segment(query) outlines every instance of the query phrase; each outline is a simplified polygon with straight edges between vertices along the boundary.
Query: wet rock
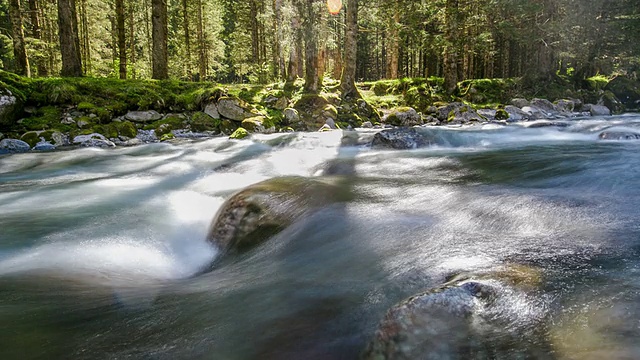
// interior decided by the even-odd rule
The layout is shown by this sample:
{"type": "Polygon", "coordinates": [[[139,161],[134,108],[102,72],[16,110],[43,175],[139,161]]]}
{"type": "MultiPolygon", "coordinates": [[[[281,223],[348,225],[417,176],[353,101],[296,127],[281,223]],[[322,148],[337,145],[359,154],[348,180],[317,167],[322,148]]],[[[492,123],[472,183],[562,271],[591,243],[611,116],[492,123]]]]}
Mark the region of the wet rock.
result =
{"type": "Polygon", "coordinates": [[[256,115],[250,105],[243,101],[237,98],[233,97],[223,97],[218,100],[217,109],[219,113],[222,117],[236,121],[242,121],[245,119],[256,115]]]}
{"type": "Polygon", "coordinates": [[[403,150],[410,149],[414,149],[431,145],[430,140],[422,134],[415,128],[395,128],[381,131],[375,134],[371,144],[371,148],[385,148],[403,150]]]}
{"type": "Polygon", "coordinates": [[[533,106],[526,106],[522,108],[522,111],[528,114],[529,119],[532,120],[545,119],[549,118],[549,114],[548,114],[541,109],[537,107],[533,106]]]}
{"type": "Polygon", "coordinates": [[[617,131],[606,131],[599,134],[598,138],[602,140],[640,140],[640,133],[627,132],[617,131]]]}
{"type": "Polygon", "coordinates": [[[622,76],[618,76],[610,81],[606,86],[605,90],[609,91],[628,109],[637,109],[640,105],[640,81],[630,79],[622,76]]]}
{"type": "Polygon", "coordinates": [[[44,151],[42,152],[48,151],[52,151],[56,150],[56,147],[52,144],[46,141],[42,141],[37,144],[36,145],[33,149],[35,151],[44,151]]]}
{"type": "Polygon", "coordinates": [[[57,147],[70,145],[70,140],[68,135],[58,132],[54,132],[52,135],[52,140],[54,145],[57,147]]]}
{"type": "Polygon", "coordinates": [[[101,134],[97,133],[91,133],[93,134],[83,135],[79,135],[73,138],[73,144],[80,144],[84,142],[86,142],[92,139],[106,140],[105,136],[101,134]]]}
{"type": "Polygon", "coordinates": [[[373,128],[373,124],[369,121],[367,121],[362,124],[362,128],[366,128],[369,129],[373,128]]]}
{"type": "Polygon", "coordinates": [[[112,142],[108,140],[102,139],[92,138],[85,141],[80,144],[81,147],[86,147],[107,148],[112,148],[117,146],[112,142]]]}
{"type": "Polygon", "coordinates": [[[248,118],[242,121],[241,126],[243,128],[252,133],[262,133],[266,132],[266,130],[263,124],[265,118],[261,116],[258,116],[254,117],[248,118]]]}
{"type": "Polygon", "coordinates": [[[133,121],[131,122],[146,123],[160,120],[164,117],[155,110],[150,110],[146,111],[130,111],[124,116],[126,120],[133,121]]]}
{"type": "Polygon", "coordinates": [[[401,302],[389,309],[361,357],[366,360],[419,359],[447,359],[510,358],[506,355],[517,353],[525,358],[535,358],[539,350],[539,344],[529,348],[522,341],[514,343],[515,339],[539,336],[538,329],[543,318],[542,313],[523,314],[518,306],[537,306],[532,298],[527,297],[526,292],[536,289],[541,285],[540,273],[525,266],[507,267],[494,271],[488,271],[475,274],[458,274],[442,286],[415,295],[401,302]]]}
{"type": "Polygon", "coordinates": [[[158,139],[156,135],[154,130],[139,130],[136,136],[136,138],[137,138],[146,143],[158,141],[158,139]]]}
{"type": "Polygon", "coordinates": [[[588,105],[584,105],[588,108],[589,113],[593,116],[610,116],[611,114],[611,110],[605,106],[601,105],[586,104],[588,105]]]}
{"type": "Polygon", "coordinates": [[[29,144],[21,140],[15,139],[4,139],[0,141],[0,150],[4,150],[4,152],[13,153],[22,153],[27,152],[32,148],[29,144]]]}
{"type": "Polygon", "coordinates": [[[404,107],[392,110],[389,114],[383,121],[388,124],[396,126],[402,126],[407,127],[414,126],[422,124],[422,119],[419,113],[414,109],[410,107],[404,107]]]}
{"type": "Polygon", "coordinates": [[[23,101],[14,94],[8,89],[4,88],[0,88],[0,125],[11,126],[20,116],[23,110],[23,101]]]}
{"type": "Polygon", "coordinates": [[[485,121],[474,109],[467,105],[462,103],[456,102],[447,105],[439,108],[436,113],[436,117],[441,121],[445,122],[449,124],[464,124],[470,122],[481,121],[485,121]]]}
{"type": "Polygon", "coordinates": [[[566,99],[557,100],[555,105],[558,110],[561,114],[569,114],[573,113],[576,108],[576,104],[574,100],[566,99]]]}
{"type": "Polygon", "coordinates": [[[548,117],[551,116],[559,114],[560,111],[558,109],[553,103],[548,100],[544,99],[535,98],[531,100],[531,106],[539,109],[543,111],[548,117]]]}
{"type": "Polygon", "coordinates": [[[542,120],[544,121],[537,121],[529,123],[527,123],[526,127],[529,128],[538,128],[551,127],[555,127],[564,128],[570,126],[570,124],[565,122],[553,121],[546,121],[542,120]]]}
{"type": "Polygon", "coordinates": [[[531,104],[527,99],[521,98],[515,98],[510,101],[510,104],[520,109],[527,106],[530,106],[531,104]]]}
{"type": "Polygon", "coordinates": [[[247,250],[262,243],[298,220],[307,216],[323,207],[334,203],[349,200],[349,193],[343,187],[315,179],[299,177],[283,177],[270,179],[260,183],[252,185],[232,195],[222,206],[211,224],[207,239],[225,253],[247,250]]]}
{"type": "Polygon", "coordinates": [[[210,116],[211,118],[216,119],[220,119],[220,113],[218,112],[218,108],[216,103],[210,103],[205,106],[204,113],[210,116]]]}
{"type": "Polygon", "coordinates": [[[492,109],[480,109],[476,111],[480,116],[488,120],[496,120],[496,117],[497,111],[492,109]]]}
{"type": "Polygon", "coordinates": [[[237,140],[246,138],[249,136],[249,132],[245,129],[241,127],[240,127],[234,131],[229,137],[229,139],[235,139],[237,140]]]}
{"type": "Polygon", "coordinates": [[[299,113],[296,109],[290,108],[286,108],[288,109],[285,109],[283,114],[286,122],[288,124],[294,124],[300,121],[300,118],[299,113]]]}

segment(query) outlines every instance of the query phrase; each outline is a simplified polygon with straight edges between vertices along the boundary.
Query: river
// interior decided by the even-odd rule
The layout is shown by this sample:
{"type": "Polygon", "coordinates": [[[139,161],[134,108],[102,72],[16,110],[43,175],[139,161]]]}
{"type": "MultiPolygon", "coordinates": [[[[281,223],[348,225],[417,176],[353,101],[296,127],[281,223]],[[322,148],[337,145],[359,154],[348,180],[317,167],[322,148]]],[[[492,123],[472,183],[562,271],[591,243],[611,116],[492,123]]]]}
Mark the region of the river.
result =
{"type": "MultiPolygon", "coordinates": [[[[245,142],[221,138],[178,144],[155,144],[112,150],[88,149],[0,156],[0,359],[355,359],[362,352],[387,309],[405,298],[442,283],[451,274],[513,263],[540,268],[544,281],[534,296],[505,305],[524,324],[531,317],[543,335],[541,341],[530,341],[525,333],[512,335],[541,358],[558,359],[640,358],[640,147],[640,141],[601,141],[597,135],[605,130],[640,131],[640,115],[603,118],[577,119],[562,127],[527,128],[526,123],[507,126],[489,125],[466,128],[422,128],[440,140],[432,147],[406,151],[374,150],[364,146],[341,147],[342,132],[261,135],[245,142]],[[218,250],[204,240],[212,218],[227,197],[248,185],[281,175],[320,176],[331,162],[350,165],[353,200],[343,206],[331,206],[301,220],[256,249],[217,262],[218,250]]],[[[508,358],[524,358],[515,345],[508,358]]]]}

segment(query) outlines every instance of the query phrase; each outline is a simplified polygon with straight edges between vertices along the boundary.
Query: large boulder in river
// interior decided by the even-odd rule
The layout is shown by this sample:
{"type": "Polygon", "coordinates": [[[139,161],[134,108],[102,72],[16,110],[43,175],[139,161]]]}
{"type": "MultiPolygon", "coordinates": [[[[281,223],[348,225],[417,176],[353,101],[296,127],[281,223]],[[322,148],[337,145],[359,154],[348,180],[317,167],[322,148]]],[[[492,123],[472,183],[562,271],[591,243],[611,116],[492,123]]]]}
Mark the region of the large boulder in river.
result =
{"type": "Polygon", "coordinates": [[[334,203],[348,200],[350,196],[349,189],[324,180],[300,177],[284,177],[270,179],[250,186],[234,194],[223,204],[212,222],[207,238],[209,242],[215,245],[224,253],[241,251],[249,249],[263,242],[300,219],[323,207],[334,203]]]}
{"type": "Polygon", "coordinates": [[[4,139],[0,141],[0,153],[22,153],[27,152],[32,148],[29,144],[21,140],[15,139],[4,139]]]}
{"type": "Polygon", "coordinates": [[[504,110],[508,113],[509,116],[508,121],[513,121],[511,122],[527,120],[530,118],[530,115],[519,108],[515,106],[511,105],[507,105],[504,110]]]}
{"type": "Polygon", "coordinates": [[[610,91],[614,94],[617,99],[622,102],[627,109],[636,109],[640,108],[640,81],[636,81],[622,76],[618,76],[612,80],[606,85],[605,90],[610,91]]]}
{"type": "Polygon", "coordinates": [[[530,344],[522,340],[544,335],[540,329],[543,311],[537,312],[531,309],[542,308],[540,301],[526,295],[538,288],[541,282],[540,272],[525,266],[517,265],[513,268],[508,266],[493,272],[477,274],[460,274],[441,286],[412,296],[389,309],[372,339],[360,358],[368,360],[511,358],[515,353],[524,358],[536,358],[541,345],[532,340],[530,344]]]}
{"type": "Polygon", "coordinates": [[[402,126],[407,127],[414,126],[422,124],[422,119],[420,114],[414,109],[410,107],[402,107],[392,110],[391,112],[383,121],[387,124],[397,126],[402,126]]]}
{"type": "Polygon", "coordinates": [[[588,109],[588,111],[591,115],[592,116],[610,116],[611,114],[611,110],[607,107],[603,105],[598,105],[588,104],[584,106],[588,109]]]}
{"type": "Polygon", "coordinates": [[[414,149],[431,145],[432,141],[418,130],[415,128],[396,128],[392,129],[386,129],[375,134],[371,144],[371,148],[384,148],[402,150],[414,149]]]}
{"type": "Polygon", "coordinates": [[[486,120],[479,115],[476,110],[468,105],[458,102],[454,102],[442,107],[438,108],[435,114],[437,119],[441,121],[446,122],[450,124],[462,124],[477,121],[482,121],[486,120]]]}

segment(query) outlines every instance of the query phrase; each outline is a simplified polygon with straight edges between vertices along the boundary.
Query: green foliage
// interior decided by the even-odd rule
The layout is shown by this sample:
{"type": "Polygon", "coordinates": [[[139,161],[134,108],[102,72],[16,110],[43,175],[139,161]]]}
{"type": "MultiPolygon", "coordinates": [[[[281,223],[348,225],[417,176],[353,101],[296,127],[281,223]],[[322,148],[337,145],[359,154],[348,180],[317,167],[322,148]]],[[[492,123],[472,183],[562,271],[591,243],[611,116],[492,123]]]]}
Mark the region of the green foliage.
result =
{"type": "Polygon", "coordinates": [[[210,116],[202,112],[197,112],[192,115],[190,125],[192,130],[200,132],[203,131],[214,131],[219,129],[222,121],[218,119],[214,119],[210,116]]]}
{"type": "Polygon", "coordinates": [[[237,129],[228,137],[231,139],[243,139],[249,136],[249,132],[245,129],[241,127],[237,129]]]}

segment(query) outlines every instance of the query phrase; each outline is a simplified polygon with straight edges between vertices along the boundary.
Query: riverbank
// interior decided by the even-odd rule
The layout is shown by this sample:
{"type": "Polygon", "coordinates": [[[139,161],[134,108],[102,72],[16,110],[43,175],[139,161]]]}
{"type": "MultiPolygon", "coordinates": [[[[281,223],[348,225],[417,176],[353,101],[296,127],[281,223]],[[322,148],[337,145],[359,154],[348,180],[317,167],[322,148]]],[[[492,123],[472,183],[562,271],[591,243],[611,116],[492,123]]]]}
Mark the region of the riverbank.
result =
{"type": "Polygon", "coordinates": [[[322,92],[316,95],[302,94],[302,83],[259,85],[227,85],[173,81],[129,80],[82,78],[50,78],[28,79],[0,71],[0,152],[48,151],[71,146],[102,147],[133,146],[145,143],[168,141],[177,138],[203,138],[223,136],[239,139],[258,133],[309,131],[355,128],[372,128],[480,124],[489,122],[504,125],[517,121],[548,120],[552,121],[585,116],[603,116],[636,110],[640,101],[640,82],[620,77],[610,80],[603,77],[592,78],[577,85],[561,78],[553,79],[546,87],[526,86],[521,79],[488,79],[463,81],[453,95],[445,95],[440,78],[388,80],[357,84],[363,98],[347,103],[340,99],[338,82],[326,78],[322,92]]]}

